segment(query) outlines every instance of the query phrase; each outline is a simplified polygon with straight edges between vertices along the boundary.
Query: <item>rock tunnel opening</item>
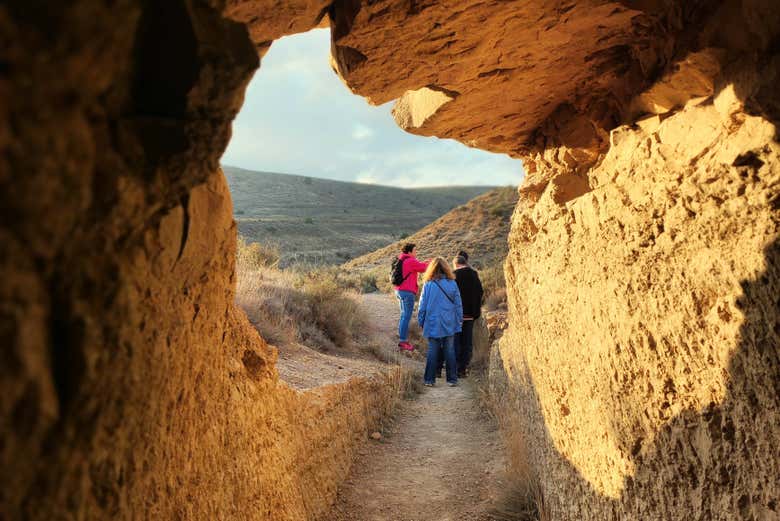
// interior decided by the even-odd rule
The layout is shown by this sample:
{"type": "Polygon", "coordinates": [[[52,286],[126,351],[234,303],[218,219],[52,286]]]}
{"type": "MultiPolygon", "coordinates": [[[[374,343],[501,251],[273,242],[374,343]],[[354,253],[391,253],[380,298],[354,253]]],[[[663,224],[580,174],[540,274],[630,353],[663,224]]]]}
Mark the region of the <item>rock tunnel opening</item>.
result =
{"type": "Polygon", "coordinates": [[[696,1],[687,3],[582,1],[555,7],[548,3],[376,2],[276,2],[187,0],[165,4],[132,0],[110,3],[82,0],[46,6],[14,1],[1,5],[0,91],[8,102],[0,105],[0,330],[3,336],[0,513],[7,518],[308,519],[326,511],[351,460],[355,432],[364,433],[388,404],[350,399],[374,394],[398,375],[303,396],[279,382],[275,353],[235,308],[234,216],[225,180],[216,173],[247,83],[270,42],[333,18],[348,67],[340,71],[352,90],[379,103],[410,94],[397,119],[413,134],[448,136],[471,145],[526,158],[523,206],[514,219],[506,270],[512,325],[499,346],[497,371],[509,374],[502,403],[513,415],[513,429],[535,443],[527,448],[553,519],[658,518],[774,519],[778,513],[777,399],[777,95],[779,14],[775,2],[756,0],[696,1]],[[573,167],[579,179],[563,184],[573,167]],[[173,44],[154,53],[162,39],[173,44]]]}
{"type": "MultiPolygon", "coordinates": [[[[460,249],[470,251],[472,265],[487,269],[492,283],[487,292],[491,309],[504,305],[505,289],[499,279],[506,253],[510,219],[516,199],[516,187],[523,178],[521,161],[469,148],[457,142],[411,135],[398,128],[399,111],[420,112],[403,99],[391,110],[392,101],[375,108],[348,90],[328,63],[332,44],[329,29],[319,29],[276,40],[264,54],[262,66],[246,89],[243,106],[233,124],[232,138],[221,160],[232,198],[239,237],[236,272],[236,302],[265,339],[280,349],[279,376],[297,386],[314,386],[319,371],[332,379],[332,372],[316,364],[295,363],[310,348],[328,354],[354,354],[361,337],[361,321],[354,316],[365,314],[348,302],[362,294],[389,291],[387,267],[406,241],[416,242],[422,259],[442,255],[449,263],[460,249]]],[[[389,325],[398,321],[394,310],[385,319],[389,325]]],[[[437,110],[428,107],[422,121],[437,110]]],[[[445,101],[458,94],[447,91],[445,101]]]]}

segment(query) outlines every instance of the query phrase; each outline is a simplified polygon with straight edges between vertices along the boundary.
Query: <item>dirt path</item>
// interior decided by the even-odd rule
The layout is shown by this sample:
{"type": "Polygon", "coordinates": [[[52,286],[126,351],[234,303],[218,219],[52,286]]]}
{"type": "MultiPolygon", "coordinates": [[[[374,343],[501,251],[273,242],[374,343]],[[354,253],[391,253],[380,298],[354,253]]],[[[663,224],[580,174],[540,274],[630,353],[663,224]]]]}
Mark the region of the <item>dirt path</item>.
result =
{"type": "MultiPolygon", "coordinates": [[[[495,501],[494,493],[501,489],[504,464],[503,455],[495,425],[479,408],[473,382],[465,378],[458,387],[449,387],[440,379],[435,387],[426,389],[415,399],[403,404],[393,425],[384,433],[381,440],[371,441],[355,463],[352,474],[341,488],[334,509],[325,519],[331,521],[452,521],[497,519],[489,513],[495,501]]],[[[368,295],[363,301],[371,314],[375,330],[387,336],[388,345],[395,346],[395,327],[398,311],[394,301],[384,295],[368,295]]]]}

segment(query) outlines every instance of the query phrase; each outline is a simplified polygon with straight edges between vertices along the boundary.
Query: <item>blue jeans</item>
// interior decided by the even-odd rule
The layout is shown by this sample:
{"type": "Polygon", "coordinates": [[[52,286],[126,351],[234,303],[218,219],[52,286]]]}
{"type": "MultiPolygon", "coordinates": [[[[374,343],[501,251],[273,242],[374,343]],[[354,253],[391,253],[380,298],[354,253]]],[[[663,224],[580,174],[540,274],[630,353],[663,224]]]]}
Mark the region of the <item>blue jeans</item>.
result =
{"type": "Polygon", "coordinates": [[[400,316],[398,328],[399,340],[404,343],[408,338],[408,331],[414,308],[415,300],[415,293],[403,290],[396,290],[396,295],[399,301],[400,307],[400,316]]]}
{"type": "Polygon", "coordinates": [[[439,356],[440,349],[444,354],[444,359],[446,362],[446,380],[450,383],[456,383],[458,379],[457,376],[457,366],[454,342],[454,336],[437,338],[427,338],[429,345],[427,354],[424,378],[424,383],[431,384],[435,382],[436,374],[439,363],[439,356]]]}

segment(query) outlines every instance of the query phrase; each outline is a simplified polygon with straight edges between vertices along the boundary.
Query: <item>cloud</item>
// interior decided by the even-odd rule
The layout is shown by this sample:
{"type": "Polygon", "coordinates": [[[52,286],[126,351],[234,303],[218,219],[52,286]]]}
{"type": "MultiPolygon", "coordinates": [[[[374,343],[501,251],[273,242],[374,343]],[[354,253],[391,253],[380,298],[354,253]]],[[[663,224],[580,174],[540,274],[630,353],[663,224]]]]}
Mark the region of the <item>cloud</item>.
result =
{"type": "Polygon", "coordinates": [[[378,176],[375,169],[369,169],[369,170],[358,173],[355,179],[355,182],[363,184],[383,184],[380,176],[378,176]]]}
{"type": "Polygon", "coordinates": [[[453,141],[411,135],[397,127],[390,113],[392,102],[375,108],[362,98],[351,93],[331,69],[328,61],[330,45],[328,30],[315,30],[304,34],[286,37],[274,42],[247,90],[243,107],[233,125],[233,137],[222,159],[222,163],[254,170],[272,171],[351,181],[412,187],[417,186],[489,184],[500,185],[521,183],[523,174],[520,161],[474,149],[453,141]]]}
{"type": "Polygon", "coordinates": [[[374,135],[374,131],[370,128],[364,125],[358,123],[353,126],[352,138],[356,140],[362,140],[370,138],[374,135]]]}

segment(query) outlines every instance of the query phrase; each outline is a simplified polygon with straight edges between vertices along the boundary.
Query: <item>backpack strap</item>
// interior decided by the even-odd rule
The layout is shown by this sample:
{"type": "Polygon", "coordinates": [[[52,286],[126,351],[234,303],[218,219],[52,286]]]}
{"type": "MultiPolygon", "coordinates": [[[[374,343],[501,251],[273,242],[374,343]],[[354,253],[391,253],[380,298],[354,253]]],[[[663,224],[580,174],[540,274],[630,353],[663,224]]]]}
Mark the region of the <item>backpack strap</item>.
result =
{"type": "Polygon", "coordinates": [[[439,281],[434,279],[433,281],[442,292],[453,305],[455,305],[455,302],[439,284],[438,282],[439,281]]]}

